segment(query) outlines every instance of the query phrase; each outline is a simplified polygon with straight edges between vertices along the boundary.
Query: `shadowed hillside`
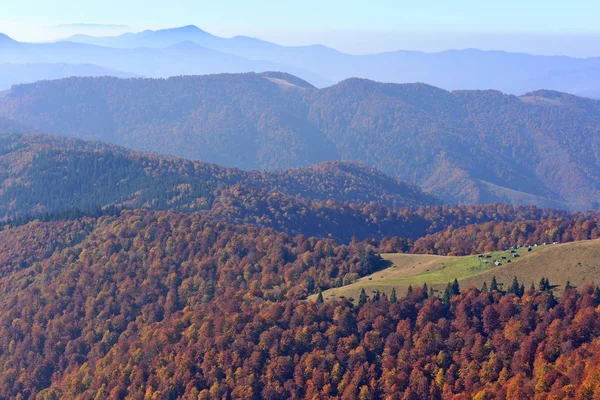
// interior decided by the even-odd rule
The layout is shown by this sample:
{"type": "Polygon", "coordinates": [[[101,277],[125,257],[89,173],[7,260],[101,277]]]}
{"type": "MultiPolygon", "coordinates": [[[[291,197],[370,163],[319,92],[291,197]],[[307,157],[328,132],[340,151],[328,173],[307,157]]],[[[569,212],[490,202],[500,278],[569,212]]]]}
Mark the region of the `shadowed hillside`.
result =
{"type": "Polygon", "coordinates": [[[348,160],[374,167],[395,178],[417,185],[447,201],[466,203],[500,202],[577,209],[597,208],[600,191],[600,168],[597,151],[600,146],[600,102],[550,91],[539,91],[516,97],[493,91],[446,91],[422,84],[386,84],[352,78],[330,88],[319,90],[288,74],[269,73],[261,75],[253,74],[171,78],[167,80],[122,80],[111,78],[79,78],[17,86],[0,99],[0,114],[45,132],[115,143],[146,151],[152,151],[247,169],[277,170],[302,167],[330,160],[348,160]]]}
{"type": "Polygon", "coordinates": [[[439,204],[439,200],[414,186],[398,181],[370,168],[347,162],[333,162],[318,164],[306,169],[296,169],[273,173],[226,168],[211,164],[136,152],[117,146],[44,135],[1,135],[0,141],[0,211],[4,218],[26,217],[68,211],[75,208],[86,211],[98,207],[166,209],[191,212],[200,211],[207,213],[215,219],[275,227],[288,232],[336,237],[348,241],[354,236],[409,234],[409,230],[405,223],[395,223],[404,219],[401,213],[392,211],[390,207],[416,207],[439,204]]]}
{"type": "Polygon", "coordinates": [[[211,164],[136,152],[118,146],[45,135],[0,135],[0,208],[3,217],[22,223],[36,218],[51,219],[69,214],[78,215],[92,211],[91,215],[97,215],[96,208],[140,208],[202,213],[212,220],[274,228],[292,234],[334,238],[348,243],[355,236],[362,239],[397,236],[405,239],[389,242],[396,249],[407,249],[410,240],[448,229],[487,222],[525,221],[535,219],[562,218],[569,220],[578,216],[570,212],[499,204],[464,206],[439,205],[439,200],[412,186],[389,177],[375,170],[347,162],[330,162],[302,169],[295,169],[273,173],[226,168],[211,164]]]}

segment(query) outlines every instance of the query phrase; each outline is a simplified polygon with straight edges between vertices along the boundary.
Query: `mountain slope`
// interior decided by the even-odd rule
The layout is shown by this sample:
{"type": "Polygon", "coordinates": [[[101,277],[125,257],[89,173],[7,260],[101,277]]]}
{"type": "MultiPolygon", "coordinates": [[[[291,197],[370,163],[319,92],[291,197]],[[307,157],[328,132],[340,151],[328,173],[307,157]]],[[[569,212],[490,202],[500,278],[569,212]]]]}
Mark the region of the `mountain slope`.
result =
{"type": "MultiPolygon", "coordinates": [[[[360,273],[377,261],[372,248],[364,244],[340,247],[330,240],[309,240],[299,236],[294,238],[272,230],[210,222],[197,215],[162,212],[128,211],[119,216],[44,223],[37,222],[0,232],[1,242],[16,257],[8,258],[4,250],[0,256],[0,326],[2,346],[6,348],[0,357],[6,367],[0,381],[0,398],[35,397],[41,390],[58,385],[63,378],[66,386],[74,367],[83,368],[84,358],[94,364],[108,354],[126,328],[138,323],[140,329],[145,329],[192,305],[200,312],[211,303],[222,304],[247,291],[253,301],[259,287],[264,302],[300,298],[307,292],[303,282],[311,281],[327,287],[346,273],[360,273]],[[16,304],[23,300],[30,295],[29,306],[17,311],[16,304]],[[29,332],[23,336],[17,334],[22,328],[29,332]],[[55,324],[62,326],[54,337],[55,324]],[[42,341],[31,342],[31,334],[42,341]],[[27,347],[26,355],[18,350],[27,347]],[[271,282],[260,281],[263,276],[271,282]]],[[[40,396],[64,396],[42,392],[40,396]]]]}
{"type": "Polygon", "coordinates": [[[0,65],[0,90],[8,89],[15,84],[27,83],[31,83],[43,80],[48,80],[59,79],[76,76],[77,77],[89,77],[112,76],[122,78],[128,78],[139,77],[135,74],[100,67],[96,65],[84,64],[58,64],[46,63],[20,64],[4,63],[0,65]]]}
{"type": "Polygon", "coordinates": [[[209,220],[271,228],[294,235],[328,237],[348,243],[355,237],[380,239],[395,236],[405,239],[387,240],[385,247],[407,251],[411,240],[443,230],[493,221],[497,223],[538,219],[561,218],[568,222],[582,215],[570,212],[499,204],[471,206],[441,206],[437,199],[425,194],[415,187],[388,177],[378,171],[348,162],[330,162],[306,168],[273,173],[224,168],[217,165],[136,152],[112,145],[44,135],[1,135],[0,140],[0,211],[12,226],[36,219],[49,220],[66,217],[112,215],[121,208],[138,208],[201,213],[209,220]]]}
{"type": "Polygon", "coordinates": [[[393,287],[400,296],[406,295],[408,286],[421,287],[425,283],[441,294],[448,283],[458,278],[461,287],[481,287],[485,282],[489,286],[493,277],[506,291],[515,277],[520,282],[537,284],[542,277],[547,277],[559,294],[568,282],[576,287],[581,287],[590,282],[600,281],[600,265],[597,261],[600,251],[600,240],[593,240],[551,245],[539,246],[532,252],[528,252],[523,249],[518,250],[520,257],[512,259],[509,264],[501,258],[511,258],[512,254],[507,251],[482,254],[492,257],[485,265],[479,256],[466,256],[460,257],[413,254],[387,254],[383,256],[392,266],[367,276],[352,284],[339,288],[335,288],[323,293],[324,298],[333,299],[342,296],[357,299],[363,288],[368,294],[378,290],[389,295],[393,287]],[[500,260],[502,265],[496,267],[491,260],[500,260]]]}
{"type": "MultiPolygon", "coordinates": [[[[0,134],[21,134],[34,133],[36,129],[29,128],[15,121],[6,118],[0,117],[0,134]]],[[[0,91],[0,98],[2,94],[0,91]]]]}
{"type": "Polygon", "coordinates": [[[332,160],[348,160],[374,167],[395,178],[418,185],[448,201],[471,203],[501,202],[578,209],[598,208],[600,193],[600,102],[551,91],[537,91],[518,97],[494,91],[447,91],[422,84],[386,84],[357,79],[350,79],[329,88],[319,90],[298,78],[282,73],[251,74],[172,78],[167,80],[122,80],[111,78],[79,78],[17,86],[0,98],[0,115],[42,131],[81,138],[107,141],[145,151],[152,151],[247,169],[276,170],[301,167],[332,160]]]}
{"type": "Polygon", "coordinates": [[[570,205],[576,208],[597,208],[600,171],[594,150],[598,145],[600,114],[600,102],[555,92],[543,91],[528,94],[520,98],[492,91],[466,91],[448,92],[421,84],[406,85],[384,84],[354,79],[313,93],[309,120],[321,128],[336,145],[342,158],[368,163],[389,174],[419,185],[447,199],[481,202],[499,201],[518,203],[531,202],[548,206],[570,205]]]}
{"type": "MultiPolygon", "coordinates": [[[[30,215],[65,212],[76,208],[84,211],[99,207],[119,207],[203,212],[212,219],[274,227],[286,232],[329,236],[348,241],[354,236],[389,236],[395,233],[410,234],[410,229],[404,222],[394,225],[393,221],[402,221],[403,216],[394,213],[385,206],[414,207],[439,204],[439,200],[406,183],[400,182],[377,171],[360,165],[346,162],[332,162],[307,168],[272,173],[223,168],[216,165],[135,152],[113,145],[42,135],[0,135],[0,214],[5,219],[18,217],[28,219],[30,215]]],[[[416,217],[410,224],[427,230],[426,221],[416,217]]]]}
{"type": "Polygon", "coordinates": [[[16,43],[13,39],[6,35],[2,33],[0,33],[0,45],[5,46],[7,46],[16,43]]]}
{"type": "Polygon", "coordinates": [[[258,74],[222,75],[206,77],[181,77],[164,80],[72,79],[63,81],[41,82],[37,85],[15,87],[3,100],[5,115],[20,114],[32,124],[44,131],[95,140],[101,140],[129,146],[142,151],[157,151],[168,154],[249,169],[298,167],[338,158],[336,149],[323,135],[304,118],[306,107],[302,101],[303,91],[311,88],[283,86],[258,74]],[[36,98],[37,107],[47,110],[43,114],[29,113],[17,103],[26,98],[36,98]],[[82,118],[72,118],[83,110],[87,110],[82,118]],[[142,108],[138,101],[146,103],[142,108]]]}
{"type": "Polygon", "coordinates": [[[408,198],[414,204],[421,204],[425,205],[435,203],[434,199],[417,188],[392,178],[374,169],[366,168],[361,164],[339,161],[321,163],[301,169],[293,169],[272,173],[272,183],[268,185],[275,189],[279,189],[287,193],[293,192],[302,193],[309,198],[329,198],[344,201],[377,201],[390,206],[401,206],[410,204],[408,198]],[[401,200],[396,196],[400,193],[405,194],[406,198],[401,200]]]}

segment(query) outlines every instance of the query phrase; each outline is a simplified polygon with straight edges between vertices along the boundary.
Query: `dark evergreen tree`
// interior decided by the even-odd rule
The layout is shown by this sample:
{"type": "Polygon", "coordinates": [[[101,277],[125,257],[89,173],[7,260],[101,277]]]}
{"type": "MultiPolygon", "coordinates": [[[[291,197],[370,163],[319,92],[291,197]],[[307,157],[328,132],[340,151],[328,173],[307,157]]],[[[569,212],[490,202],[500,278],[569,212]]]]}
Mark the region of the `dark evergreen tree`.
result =
{"type": "Polygon", "coordinates": [[[373,301],[380,301],[381,299],[381,294],[379,290],[378,289],[375,293],[375,295],[373,297],[373,301]]]}
{"type": "Polygon", "coordinates": [[[492,279],[490,286],[490,291],[493,292],[495,291],[499,291],[499,289],[497,281],[495,276],[493,276],[492,279]]]}
{"type": "Polygon", "coordinates": [[[317,297],[316,302],[318,304],[323,304],[324,302],[322,291],[319,291],[319,293],[317,297]]]}
{"type": "Polygon", "coordinates": [[[570,280],[567,280],[565,287],[565,290],[572,289],[575,287],[573,285],[572,287],[570,280]]]}
{"type": "Polygon", "coordinates": [[[365,288],[362,288],[359,297],[358,306],[361,307],[362,307],[367,303],[368,299],[368,297],[364,289],[365,288]]]}
{"type": "Polygon", "coordinates": [[[508,290],[508,293],[512,293],[518,295],[519,295],[520,291],[520,286],[517,278],[516,275],[513,279],[512,283],[508,290]]]}
{"type": "Polygon", "coordinates": [[[558,301],[556,299],[552,290],[548,290],[548,301],[547,306],[548,304],[548,309],[550,309],[554,307],[558,304],[558,301]]]}
{"type": "Polygon", "coordinates": [[[549,290],[550,288],[549,280],[547,278],[543,277],[540,280],[539,286],[538,290],[543,292],[549,290]]]}
{"type": "Polygon", "coordinates": [[[315,283],[313,278],[309,276],[306,280],[306,287],[309,294],[314,292],[315,288],[315,283]]]}
{"type": "Polygon", "coordinates": [[[390,299],[389,298],[390,303],[396,303],[397,301],[397,296],[396,289],[393,287],[391,292],[390,299]]]}
{"type": "Polygon", "coordinates": [[[457,279],[455,279],[453,283],[451,288],[452,290],[452,294],[455,295],[459,295],[460,293],[460,288],[459,283],[457,279]]]}
{"type": "Polygon", "coordinates": [[[452,283],[448,283],[444,293],[443,302],[446,306],[449,306],[450,304],[451,298],[453,294],[453,287],[452,283]]]}

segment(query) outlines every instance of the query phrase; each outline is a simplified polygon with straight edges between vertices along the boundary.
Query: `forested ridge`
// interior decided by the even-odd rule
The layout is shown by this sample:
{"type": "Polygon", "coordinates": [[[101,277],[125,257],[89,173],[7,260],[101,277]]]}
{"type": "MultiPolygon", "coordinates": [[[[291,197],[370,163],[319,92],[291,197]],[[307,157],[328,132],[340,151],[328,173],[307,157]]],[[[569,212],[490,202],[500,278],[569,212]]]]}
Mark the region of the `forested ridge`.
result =
{"type": "Polygon", "coordinates": [[[480,254],[491,251],[506,249],[513,247],[546,243],[567,242],[596,239],[600,237],[599,227],[600,219],[598,213],[577,214],[572,218],[554,218],[538,220],[504,221],[492,221],[480,224],[474,224],[456,228],[449,227],[445,229],[416,240],[410,250],[415,253],[424,254],[456,255],[480,254]]]}
{"type": "Polygon", "coordinates": [[[499,202],[585,210],[598,207],[600,184],[599,149],[600,102],[557,92],[540,90],[519,97],[494,91],[447,91],[423,84],[388,84],[359,79],[349,79],[324,89],[316,89],[295,77],[284,74],[250,74],[175,77],[167,80],[99,78],[75,78],[16,86],[0,98],[0,115],[43,132],[116,143],[144,151],[152,151],[246,169],[282,170],[335,160],[347,160],[374,167],[395,178],[417,185],[449,202],[474,203],[499,202]]]}
{"type": "Polygon", "coordinates": [[[532,288],[503,293],[493,285],[487,290],[455,286],[441,299],[418,287],[406,298],[397,299],[375,294],[354,305],[347,300],[305,302],[305,296],[339,284],[348,275],[363,276],[381,267],[377,251],[369,241],[340,245],[329,239],[294,237],[269,229],[204,220],[201,215],[159,211],[125,210],[118,216],[32,223],[3,229],[0,283],[0,398],[243,398],[438,399],[446,398],[509,399],[594,398],[599,395],[597,337],[600,332],[600,290],[592,284],[553,295],[545,281],[532,288]],[[56,238],[52,250],[46,246],[56,238]]]}
{"type": "MultiPolygon", "coordinates": [[[[294,169],[273,173],[226,168],[211,164],[136,152],[112,145],[41,135],[2,135],[0,140],[0,211],[7,220],[35,214],[53,213],[78,208],[84,210],[100,207],[167,209],[186,211],[214,210],[215,214],[224,214],[223,205],[234,203],[243,215],[236,214],[236,218],[249,218],[246,213],[256,214],[259,220],[264,213],[274,220],[271,224],[285,230],[301,232],[303,228],[284,222],[290,218],[284,209],[284,203],[294,203],[296,207],[311,210],[322,208],[339,214],[355,208],[353,219],[364,213],[359,208],[376,201],[382,208],[440,204],[439,200],[414,186],[398,181],[372,169],[348,162],[323,163],[303,169],[294,169]],[[263,202],[265,207],[250,207],[248,202],[263,202]]],[[[333,227],[331,233],[340,238],[341,230],[333,227]]],[[[360,221],[355,229],[360,229],[360,221]]]]}
{"type": "Polygon", "coordinates": [[[464,206],[435,205],[440,201],[415,187],[398,181],[372,169],[348,162],[330,162],[302,169],[294,169],[272,173],[225,168],[212,164],[134,152],[118,146],[43,135],[0,135],[0,208],[6,220],[25,219],[77,209],[85,211],[97,208],[142,208],[188,212],[201,212],[209,219],[239,224],[253,224],[263,227],[270,227],[294,235],[330,237],[347,243],[355,236],[361,239],[391,237],[414,239],[445,229],[491,221],[515,221],[557,218],[573,218],[576,214],[564,211],[497,204],[464,206]]]}

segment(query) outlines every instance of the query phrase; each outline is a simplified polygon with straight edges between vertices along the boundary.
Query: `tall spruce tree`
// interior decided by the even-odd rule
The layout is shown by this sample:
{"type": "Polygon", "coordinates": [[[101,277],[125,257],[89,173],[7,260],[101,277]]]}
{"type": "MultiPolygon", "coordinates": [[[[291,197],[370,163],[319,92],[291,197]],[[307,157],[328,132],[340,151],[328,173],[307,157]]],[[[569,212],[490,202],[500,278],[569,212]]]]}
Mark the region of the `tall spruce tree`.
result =
{"type": "Polygon", "coordinates": [[[519,295],[520,290],[520,286],[517,277],[515,276],[509,289],[508,290],[509,293],[513,293],[514,294],[519,295]]]}
{"type": "Polygon", "coordinates": [[[379,290],[377,290],[373,298],[373,301],[379,301],[381,298],[381,294],[379,290]]]}
{"type": "Polygon", "coordinates": [[[396,303],[397,301],[397,295],[396,290],[393,286],[391,293],[391,294],[389,299],[390,303],[396,303]]]}
{"type": "Polygon", "coordinates": [[[450,304],[451,298],[453,294],[453,287],[452,283],[448,283],[444,293],[443,302],[446,306],[449,306],[450,304]]]}
{"type": "Polygon", "coordinates": [[[452,294],[455,295],[459,295],[460,293],[460,288],[459,283],[457,279],[455,279],[453,283],[451,288],[452,290],[452,294]]]}
{"type": "Polygon", "coordinates": [[[316,301],[317,304],[323,304],[324,302],[322,291],[319,291],[316,301]]]}
{"type": "Polygon", "coordinates": [[[368,301],[368,297],[364,289],[365,288],[362,288],[359,297],[358,307],[363,307],[367,302],[368,301]]]}
{"type": "Polygon", "coordinates": [[[492,278],[492,280],[490,286],[490,291],[499,291],[499,289],[497,281],[495,275],[492,278]]]}

